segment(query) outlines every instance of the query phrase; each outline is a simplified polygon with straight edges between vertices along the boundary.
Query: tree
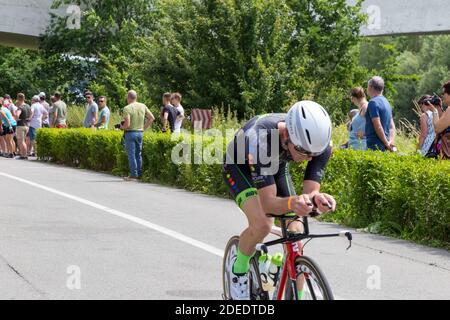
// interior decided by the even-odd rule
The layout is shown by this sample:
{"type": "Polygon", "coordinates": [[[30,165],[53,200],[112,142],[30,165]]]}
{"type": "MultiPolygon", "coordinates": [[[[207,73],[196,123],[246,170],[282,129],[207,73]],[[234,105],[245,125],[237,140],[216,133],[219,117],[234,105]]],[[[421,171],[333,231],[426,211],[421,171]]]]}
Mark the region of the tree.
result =
{"type": "MultiPolygon", "coordinates": [[[[320,0],[302,1],[249,0],[207,1],[168,0],[159,2],[160,14],[159,23],[146,44],[144,74],[146,81],[153,86],[152,97],[157,97],[162,90],[178,90],[186,93],[186,104],[206,108],[216,105],[228,105],[242,117],[247,114],[283,110],[295,101],[308,98],[326,102],[330,93],[343,95],[351,84],[357,82],[361,74],[352,50],[359,41],[359,28],[364,19],[360,13],[360,7],[349,6],[343,1],[324,1],[320,0]]],[[[329,105],[330,112],[338,109],[341,114],[348,104],[343,101],[329,105]]]]}
{"type": "Polygon", "coordinates": [[[82,0],[56,0],[52,7],[57,8],[66,4],[76,4],[83,8],[81,24],[79,29],[67,28],[66,18],[53,15],[50,26],[42,38],[42,49],[48,54],[56,54],[68,56],[73,63],[71,68],[75,76],[84,80],[79,89],[83,90],[88,88],[94,91],[98,95],[102,94],[109,96],[109,103],[111,107],[121,106],[125,101],[125,94],[128,89],[136,89],[144,100],[147,96],[146,87],[140,76],[141,63],[139,46],[142,46],[145,37],[149,35],[156,20],[153,15],[155,11],[153,2],[148,0],[136,0],[132,1],[118,0],[104,0],[100,1],[82,0]],[[84,61],[84,66],[77,65],[76,61],[84,61]]]}

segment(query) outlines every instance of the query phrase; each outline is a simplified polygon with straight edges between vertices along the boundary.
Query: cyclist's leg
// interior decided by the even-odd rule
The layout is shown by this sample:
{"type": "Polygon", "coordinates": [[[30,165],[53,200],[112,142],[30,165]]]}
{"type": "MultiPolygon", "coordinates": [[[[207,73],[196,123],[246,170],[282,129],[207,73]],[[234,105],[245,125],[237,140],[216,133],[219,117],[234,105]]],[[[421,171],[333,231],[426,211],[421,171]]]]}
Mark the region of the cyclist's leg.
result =
{"type": "Polygon", "coordinates": [[[267,218],[263,209],[260,203],[256,188],[252,184],[251,175],[248,167],[244,165],[226,164],[224,167],[224,179],[237,203],[246,216],[248,221],[248,227],[244,230],[240,236],[238,256],[233,269],[233,272],[238,275],[247,273],[250,267],[250,258],[254,255],[256,244],[262,242],[265,237],[270,233],[273,219],[267,218]]]}
{"type": "MultiPolygon", "coordinates": [[[[289,163],[281,165],[278,173],[275,177],[277,188],[277,197],[287,197],[291,196],[296,195],[296,191],[289,170],[289,163]]],[[[289,224],[289,230],[295,232],[304,232],[303,224],[298,221],[294,221],[289,224]]],[[[304,278],[300,278],[297,282],[297,296],[300,301],[303,295],[304,282],[304,278]]],[[[297,247],[302,249],[302,244],[300,240],[297,247]]],[[[293,212],[290,214],[295,215],[293,212]]]]}

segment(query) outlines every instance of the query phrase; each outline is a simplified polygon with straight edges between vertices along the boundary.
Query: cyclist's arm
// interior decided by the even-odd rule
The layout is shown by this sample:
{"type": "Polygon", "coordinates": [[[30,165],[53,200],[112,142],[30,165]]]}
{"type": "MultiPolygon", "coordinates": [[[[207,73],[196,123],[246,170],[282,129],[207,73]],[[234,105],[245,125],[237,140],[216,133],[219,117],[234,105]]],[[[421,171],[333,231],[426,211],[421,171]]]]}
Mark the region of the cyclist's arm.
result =
{"type": "Polygon", "coordinates": [[[306,215],[310,213],[312,208],[310,200],[307,195],[296,196],[292,198],[294,199],[277,197],[277,191],[276,184],[275,184],[259,189],[258,188],[258,193],[262,207],[264,212],[279,215],[285,214],[293,211],[298,214],[302,215],[306,215]]]}
{"type": "Polygon", "coordinates": [[[331,210],[334,211],[336,207],[336,203],[335,199],[331,196],[327,194],[320,192],[321,183],[325,173],[325,169],[329,160],[330,160],[333,148],[329,147],[324,153],[317,157],[315,157],[309,162],[305,171],[302,194],[307,194],[310,198],[315,200],[314,203],[318,208],[320,212],[327,212],[331,210]]]}

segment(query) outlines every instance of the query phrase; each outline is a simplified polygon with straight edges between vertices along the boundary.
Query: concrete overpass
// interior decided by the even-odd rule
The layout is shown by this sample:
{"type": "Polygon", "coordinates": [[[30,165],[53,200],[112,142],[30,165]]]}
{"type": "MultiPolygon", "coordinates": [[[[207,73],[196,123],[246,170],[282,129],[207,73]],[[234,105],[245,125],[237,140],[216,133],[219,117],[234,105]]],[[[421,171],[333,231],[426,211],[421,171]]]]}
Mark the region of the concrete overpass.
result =
{"type": "MultiPolygon", "coordinates": [[[[450,7],[447,0],[364,0],[363,11],[369,15],[368,24],[362,28],[361,34],[365,36],[420,34],[450,33],[450,7]]],[[[50,20],[50,8],[53,0],[0,0],[0,12],[3,16],[0,20],[0,44],[29,48],[37,48],[39,43],[39,35],[44,32],[50,20]]],[[[77,6],[68,6],[57,11],[57,13],[68,16],[68,28],[76,28],[79,24],[81,13],[77,6]]],[[[346,0],[351,4],[355,4],[357,0],[346,0]]]]}

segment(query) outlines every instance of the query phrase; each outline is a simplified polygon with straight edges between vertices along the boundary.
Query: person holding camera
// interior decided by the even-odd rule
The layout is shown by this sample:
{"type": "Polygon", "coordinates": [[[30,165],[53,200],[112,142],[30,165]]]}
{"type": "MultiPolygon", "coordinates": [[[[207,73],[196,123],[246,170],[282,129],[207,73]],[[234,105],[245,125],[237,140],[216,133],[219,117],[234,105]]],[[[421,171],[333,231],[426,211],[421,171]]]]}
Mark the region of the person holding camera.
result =
{"type": "MultiPolygon", "coordinates": [[[[450,108],[447,108],[445,112],[442,109],[442,102],[437,96],[436,98],[440,103],[433,103],[429,101],[427,103],[429,110],[432,111],[433,117],[433,123],[435,131],[438,136],[436,140],[436,144],[437,148],[435,148],[434,153],[437,157],[444,159],[450,159],[450,108]]],[[[450,106],[450,80],[443,85],[443,96],[442,94],[443,102],[448,106],[450,106]]]]}
{"type": "Polygon", "coordinates": [[[425,157],[428,153],[436,137],[436,136],[433,124],[433,114],[431,110],[429,110],[428,103],[433,101],[433,97],[429,95],[424,95],[419,99],[418,103],[421,109],[422,113],[420,117],[420,131],[419,142],[417,148],[418,152],[425,157]]]}
{"type": "Polygon", "coordinates": [[[137,94],[135,90],[130,90],[127,95],[127,100],[128,104],[123,111],[124,118],[120,128],[125,131],[124,138],[125,146],[128,156],[130,175],[125,179],[129,181],[137,181],[142,175],[142,153],[143,131],[149,128],[155,119],[152,113],[145,104],[137,102],[137,94]]]}
{"type": "MultiPolygon", "coordinates": [[[[428,107],[433,114],[433,123],[435,131],[438,134],[443,132],[449,129],[450,125],[450,107],[444,112],[442,108],[442,102],[436,105],[428,101],[427,104],[428,107]]],[[[450,106],[450,80],[443,85],[443,102],[448,106],[450,106]]]]}

